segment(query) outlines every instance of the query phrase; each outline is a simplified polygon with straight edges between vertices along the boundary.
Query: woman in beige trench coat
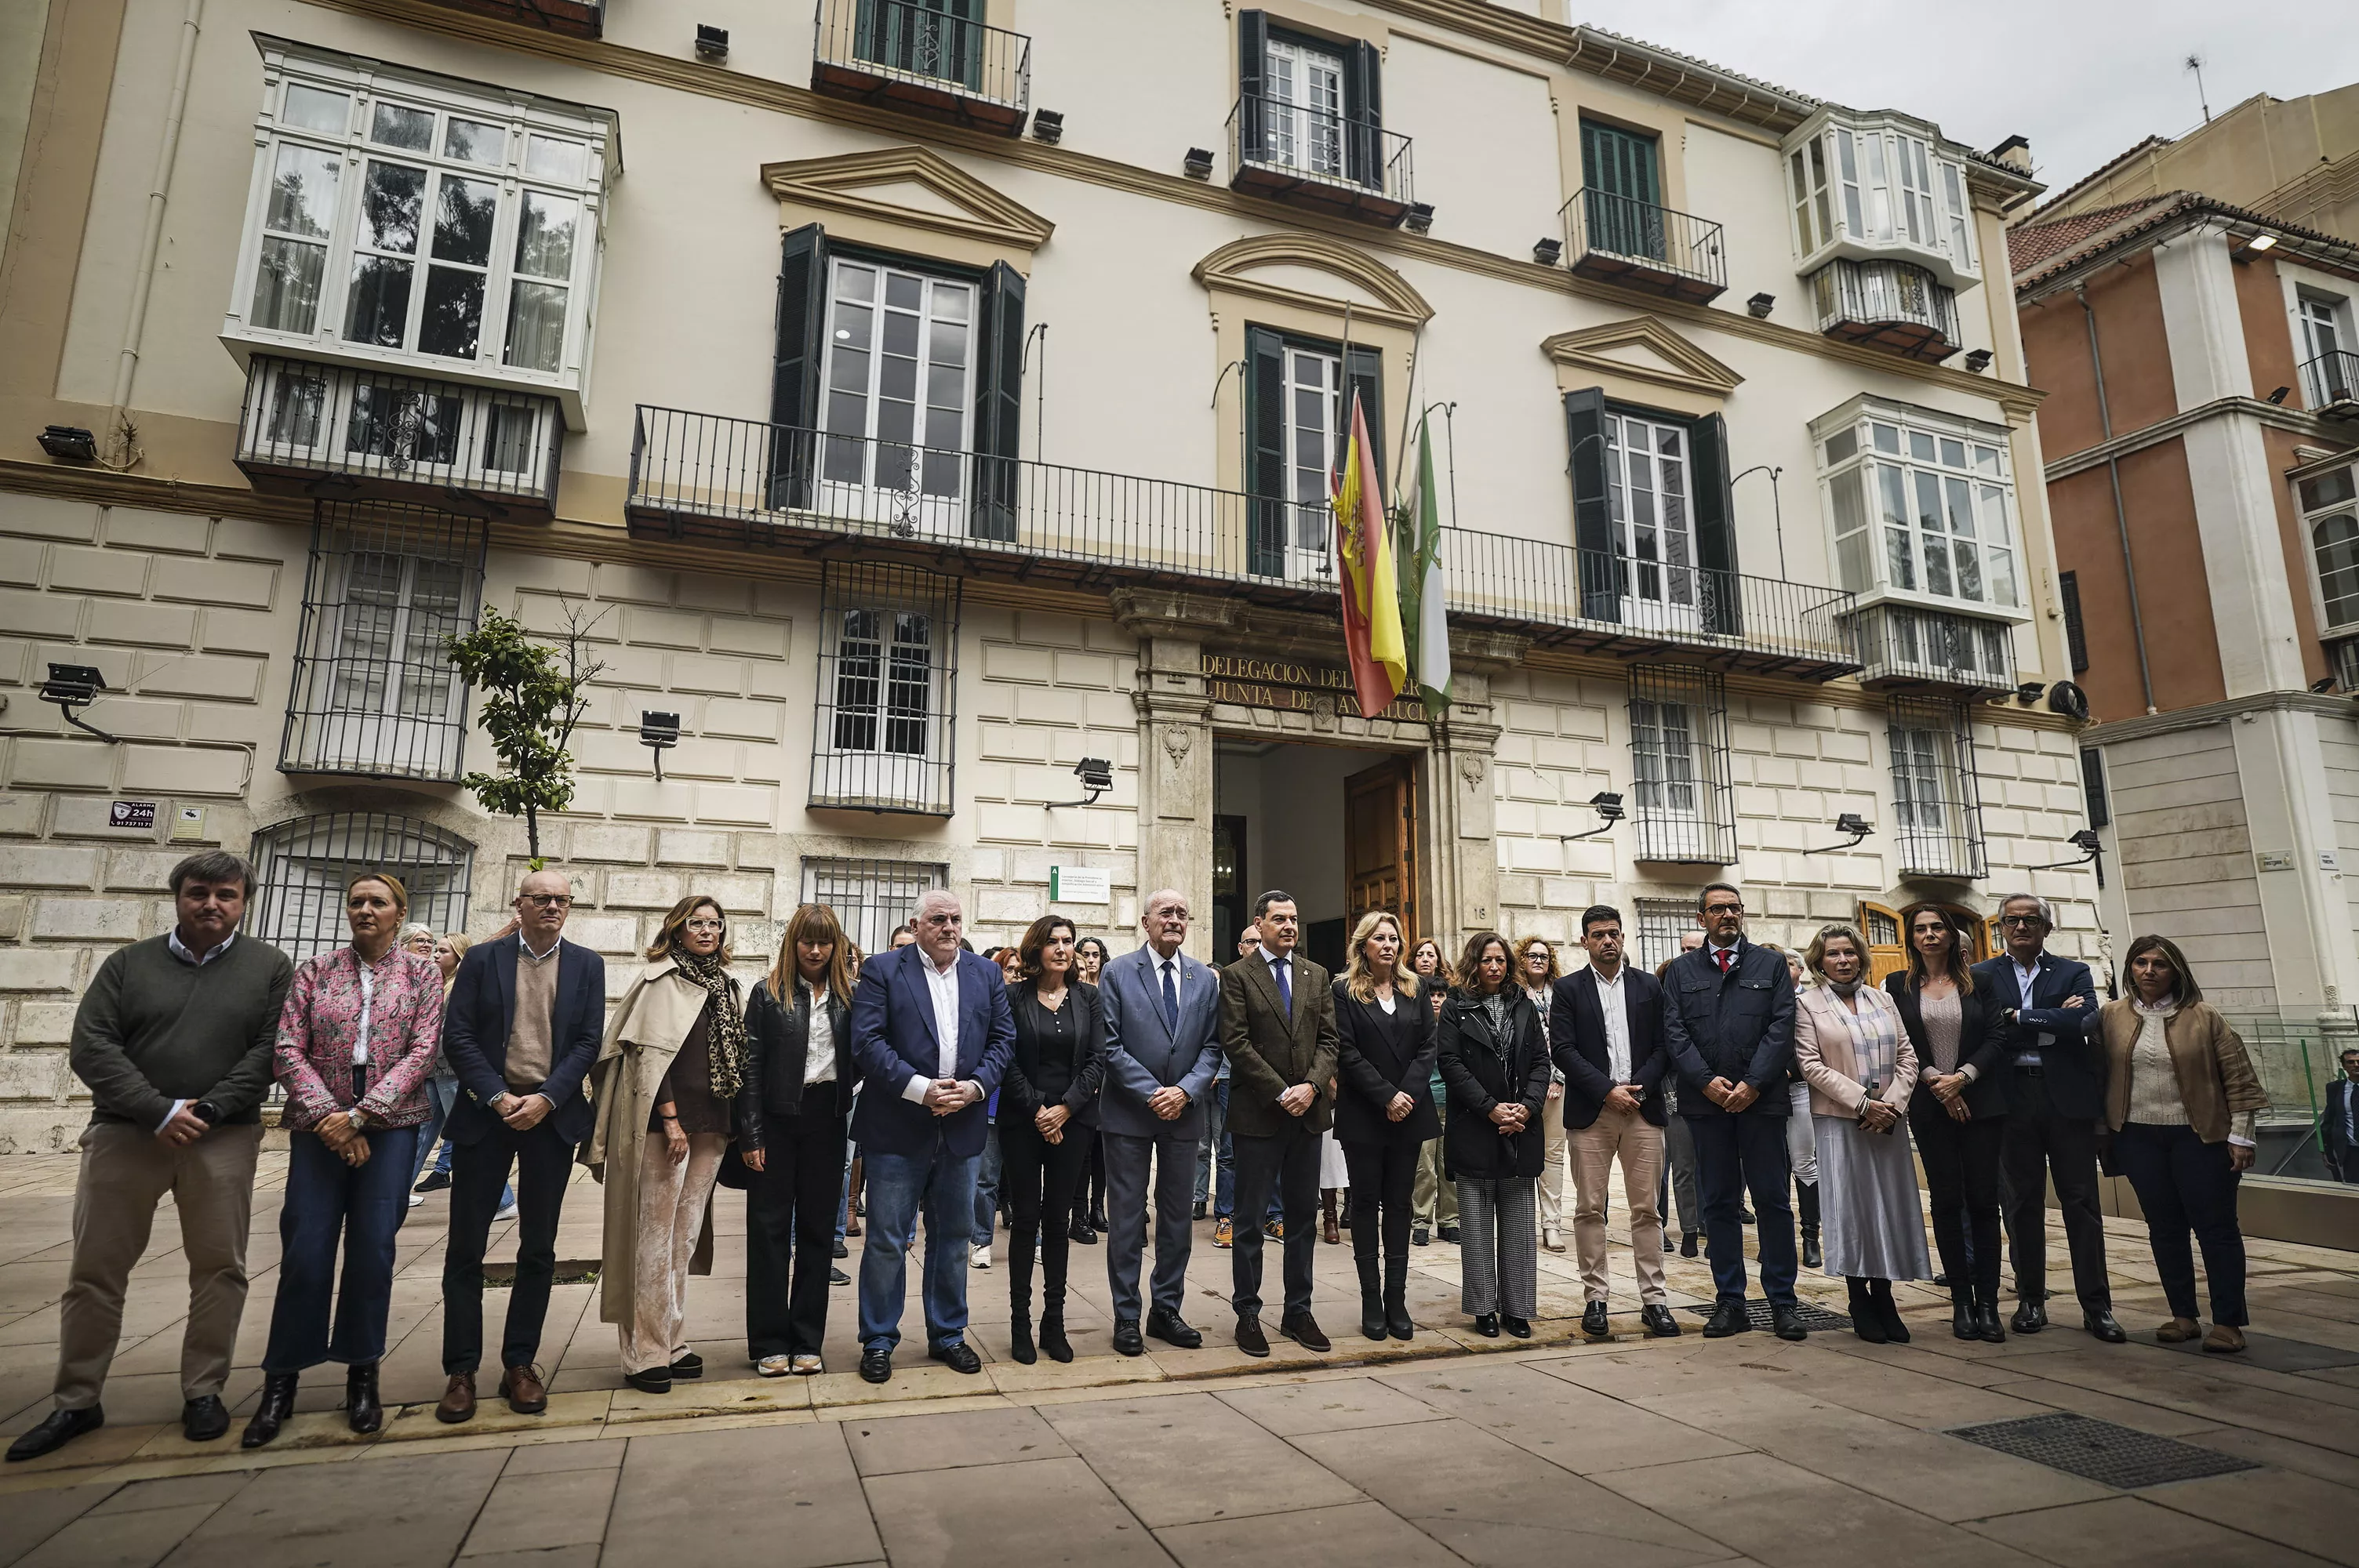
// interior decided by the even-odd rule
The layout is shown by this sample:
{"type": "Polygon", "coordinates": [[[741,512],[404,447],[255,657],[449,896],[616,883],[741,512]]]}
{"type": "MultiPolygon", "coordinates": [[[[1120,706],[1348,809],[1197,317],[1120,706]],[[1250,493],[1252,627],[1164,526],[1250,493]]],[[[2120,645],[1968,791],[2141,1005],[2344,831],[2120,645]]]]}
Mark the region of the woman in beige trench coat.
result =
{"type": "Polygon", "coordinates": [[[623,1373],[629,1385],[647,1392],[668,1392],[675,1379],[701,1377],[702,1358],[688,1350],[681,1337],[688,1276],[712,1271],[710,1198],[731,1132],[730,1106],[744,1078],[746,1043],[737,984],[729,975],[725,917],[714,899],[694,894],[672,907],[647,954],[648,964],[614,1013],[591,1079],[597,1119],[582,1158],[604,1186],[601,1320],[617,1325],[623,1373]]]}

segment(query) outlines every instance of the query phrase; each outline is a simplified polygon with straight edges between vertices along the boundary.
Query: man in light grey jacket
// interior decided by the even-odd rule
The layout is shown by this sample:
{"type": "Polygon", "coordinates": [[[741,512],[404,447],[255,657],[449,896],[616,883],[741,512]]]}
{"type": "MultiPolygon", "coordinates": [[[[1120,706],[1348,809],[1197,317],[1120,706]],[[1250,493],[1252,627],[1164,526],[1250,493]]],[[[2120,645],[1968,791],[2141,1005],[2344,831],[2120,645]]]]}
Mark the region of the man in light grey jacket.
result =
{"type": "Polygon", "coordinates": [[[1199,1146],[1208,1125],[1203,1103],[1211,1094],[1222,1056],[1216,1038],[1218,982],[1212,968],[1180,952],[1191,917],[1183,894],[1166,888],[1148,896],[1142,923],[1147,944],[1108,963],[1098,979],[1107,1033],[1105,1085],[1101,1097],[1101,1138],[1104,1148],[1110,1234],[1107,1261],[1115,1323],[1113,1347],[1123,1356],[1141,1356],[1140,1283],[1150,1162],[1154,1167],[1157,1253],[1146,1332],[1179,1347],[1197,1348],[1202,1336],[1183,1320],[1180,1310],[1191,1240],[1191,1201],[1199,1146]]]}

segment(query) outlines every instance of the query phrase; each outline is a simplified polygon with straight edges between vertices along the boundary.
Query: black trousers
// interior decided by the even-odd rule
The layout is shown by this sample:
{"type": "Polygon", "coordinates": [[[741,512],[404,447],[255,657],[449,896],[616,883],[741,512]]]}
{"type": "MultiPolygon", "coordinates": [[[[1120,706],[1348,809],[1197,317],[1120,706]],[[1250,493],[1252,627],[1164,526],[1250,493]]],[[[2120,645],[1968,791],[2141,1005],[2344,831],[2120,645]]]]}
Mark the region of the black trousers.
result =
{"type": "Polygon", "coordinates": [[[2038,1071],[2012,1068],[2007,1115],[2003,1120],[2002,1165],[2008,1189],[2006,1222],[2018,1301],[2038,1304],[2046,1287],[2046,1195],[2051,1177],[2066,1230],[2076,1292],[2084,1312],[2111,1311],[2103,1224],[2098,1200],[2095,1120],[2057,1116],[2052,1112],[2044,1077],[2038,1071]]]}
{"type": "Polygon", "coordinates": [[[1421,1146],[1415,1142],[1343,1143],[1353,1197],[1351,1227],[1354,1258],[1364,1276],[1377,1260],[1380,1238],[1384,1257],[1406,1269],[1412,1217],[1415,1177],[1421,1146]]]}
{"type": "Polygon", "coordinates": [[[1233,1307],[1239,1317],[1260,1314],[1261,1291],[1264,1234],[1258,1218],[1266,1212],[1273,1189],[1279,1195],[1282,1213],[1284,1311],[1288,1316],[1310,1312],[1320,1206],[1320,1135],[1296,1118],[1291,1124],[1276,1135],[1259,1136],[1232,1133],[1236,1196],[1233,1247],[1233,1307]]]}
{"type": "Polygon", "coordinates": [[[1004,1115],[997,1123],[1001,1148],[1000,1195],[1009,1213],[1008,1273],[1011,1307],[1020,1314],[1030,1312],[1036,1237],[1039,1243],[1042,1315],[1061,1314],[1067,1289],[1071,1218],[1097,1142],[1095,1130],[1069,1119],[1060,1143],[1050,1144],[1027,1118],[1004,1115]]]}
{"type": "Polygon", "coordinates": [[[772,1119],[766,1129],[766,1171],[746,1171],[746,1336],[749,1359],[757,1362],[769,1356],[820,1355],[826,1327],[836,1218],[842,1198],[846,1142],[839,1085],[830,1082],[806,1087],[798,1116],[772,1119]]]}
{"type": "Polygon", "coordinates": [[[2196,1277],[2190,1234],[2201,1247],[2214,1324],[2241,1327],[2248,1324],[2245,1291],[2246,1258],[2236,1213],[2240,1174],[2233,1169],[2229,1143],[2205,1143],[2190,1126],[2126,1123],[2114,1136],[2115,1153],[2145,1215],[2159,1279],[2175,1318],[2198,1319],[2196,1277]]]}
{"type": "Polygon", "coordinates": [[[552,1119],[546,1118],[524,1133],[498,1122],[476,1142],[453,1142],[450,1219],[443,1281],[443,1363],[446,1375],[475,1372],[482,1361],[484,1261],[490,1229],[513,1168],[519,1221],[519,1249],[505,1325],[501,1358],[503,1368],[536,1363],[555,1270],[555,1241],[575,1147],[558,1133],[552,1119]]]}
{"type": "Polygon", "coordinates": [[[1956,1121],[1930,1089],[1911,1097],[1908,1115],[1928,1185],[1933,1235],[1942,1271],[1949,1278],[1953,1299],[1996,1303],[1999,1292],[2001,1218],[2000,1174],[2006,1120],[2003,1117],[1956,1121]]]}

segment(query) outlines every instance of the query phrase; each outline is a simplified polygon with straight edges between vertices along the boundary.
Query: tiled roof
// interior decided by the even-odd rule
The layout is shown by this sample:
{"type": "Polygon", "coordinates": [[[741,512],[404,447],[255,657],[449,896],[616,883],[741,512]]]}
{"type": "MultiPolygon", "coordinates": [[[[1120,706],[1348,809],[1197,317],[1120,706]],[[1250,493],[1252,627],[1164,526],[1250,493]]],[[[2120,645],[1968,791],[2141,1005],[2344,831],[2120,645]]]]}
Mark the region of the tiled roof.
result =
{"type": "Polygon", "coordinates": [[[2127,216],[2168,197],[2149,197],[2062,218],[2049,222],[2027,224],[2009,230],[2010,272],[2017,275],[2116,225],[2127,216]]]}
{"type": "Polygon", "coordinates": [[[2151,134],[2129,148],[2104,162],[2090,172],[2044,200],[2031,216],[2037,218],[2038,214],[2071,200],[2074,194],[2130,159],[2152,148],[2172,145],[2173,138],[2151,134]]]}
{"type": "Polygon", "coordinates": [[[2169,191],[2145,201],[2010,232],[2010,260],[2015,268],[2014,285],[2018,294],[2114,248],[2129,243],[2190,213],[2201,213],[2277,235],[2343,266],[2359,263],[2359,247],[2347,239],[2283,222],[2278,218],[2188,191],[2169,191]],[[2087,222],[2094,225],[2041,253],[2038,259],[2027,262],[2018,248],[2024,238],[2049,230],[2064,230],[2087,222]]]}
{"type": "Polygon", "coordinates": [[[1581,24],[1574,29],[1634,47],[1647,49],[1696,67],[1792,100],[1800,104],[1817,106],[1822,100],[1729,69],[1689,54],[1590,24],[1581,24]]]}

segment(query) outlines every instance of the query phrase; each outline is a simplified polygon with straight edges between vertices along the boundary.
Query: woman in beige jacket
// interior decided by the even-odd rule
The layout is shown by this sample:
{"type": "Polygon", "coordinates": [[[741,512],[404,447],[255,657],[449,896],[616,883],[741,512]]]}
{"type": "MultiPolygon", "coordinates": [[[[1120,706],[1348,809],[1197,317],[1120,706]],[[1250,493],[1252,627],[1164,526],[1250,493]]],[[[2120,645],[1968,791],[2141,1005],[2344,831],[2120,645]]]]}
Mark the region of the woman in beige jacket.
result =
{"type": "Polygon", "coordinates": [[[712,1271],[710,1198],[731,1131],[731,1103],[745,1080],[747,1045],[737,984],[729,975],[725,917],[716,900],[694,894],[672,907],[646,955],[649,964],[615,1009],[591,1079],[597,1119],[582,1159],[604,1184],[601,1320],[617,1325],[625,1380],[645,1392],[668,1392],[675,1379],[701,1377],[703,1361],[680,1340],[688,1276],[712,1271]]]}
{"type": "Polygon", "coordinates": [[[2223,1355],[2245,1349],[2245,1254],[2235,1212],[2240,1174],[2255,1162],[2254,1124],[2267,1100],[2237,1033],[2206,1003],[2176,944],[2158,935],[2135,937],[2125,964],[2134,993],[2100,1009],[2099,1025],[2107,1057],[2107,1117],[2119,1165],[2131,1183],[2146,1217],[2153,1254],[2173,1318],[2156,1332],[2164,1343],[2185,1342],[2201,1334],[2190,1233],[2201,1247],[2214,1323],[2201,1348],[2223,1355]]]}
{"type": "Polygon", "coordinates": [[[1855,928],[1833,924],[1821,929],[1804,957],[1820,982],[1797,997],[1795,1061],[1809,1091],[1821,1194],[1825,1272],[1847,1279],[1854,1333],[1869,1343],[1907,1342],[1910,1336],[1892,1294],[1892,1281],[1927,1279],[1931,1272],[1905,1111],[1919,1076],[1914,1051],[1892,998],[1867,982],[1867,946],[1855,928]]]}

